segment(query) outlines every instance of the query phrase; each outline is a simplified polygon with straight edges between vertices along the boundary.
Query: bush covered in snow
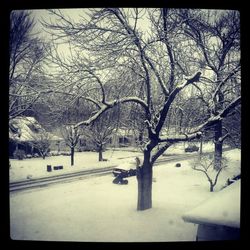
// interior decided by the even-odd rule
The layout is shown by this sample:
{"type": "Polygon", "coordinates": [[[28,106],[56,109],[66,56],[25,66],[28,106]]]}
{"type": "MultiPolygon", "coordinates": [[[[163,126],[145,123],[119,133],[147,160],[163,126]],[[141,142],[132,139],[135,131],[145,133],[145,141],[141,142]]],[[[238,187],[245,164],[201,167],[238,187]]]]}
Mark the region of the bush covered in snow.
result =
{"type": "Polygon", "coordinates": [[[23,160],[25,157],[25,151],[24,150],[16,149],[13,154],[14,158],[19,160],[23,160]]]}

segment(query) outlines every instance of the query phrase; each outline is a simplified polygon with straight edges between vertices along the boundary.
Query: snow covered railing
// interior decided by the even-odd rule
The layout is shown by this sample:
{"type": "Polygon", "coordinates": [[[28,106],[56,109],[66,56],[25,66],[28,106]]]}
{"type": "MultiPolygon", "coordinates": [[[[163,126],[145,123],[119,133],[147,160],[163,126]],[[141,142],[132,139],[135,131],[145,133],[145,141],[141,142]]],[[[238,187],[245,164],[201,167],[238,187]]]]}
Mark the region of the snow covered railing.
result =
{"type": "Polygon", "coordinates": [[[197,240],[225,240],[237,239],[239,238],[240,224],[240,191],[241,179],[233,183],[229,186],[225,188],[217,193],[215,193],[213,197],[194,208],[183,215],[182,217],[185,222],[189,222],[194,223],[199,225],[197,233],[197,240]]]}

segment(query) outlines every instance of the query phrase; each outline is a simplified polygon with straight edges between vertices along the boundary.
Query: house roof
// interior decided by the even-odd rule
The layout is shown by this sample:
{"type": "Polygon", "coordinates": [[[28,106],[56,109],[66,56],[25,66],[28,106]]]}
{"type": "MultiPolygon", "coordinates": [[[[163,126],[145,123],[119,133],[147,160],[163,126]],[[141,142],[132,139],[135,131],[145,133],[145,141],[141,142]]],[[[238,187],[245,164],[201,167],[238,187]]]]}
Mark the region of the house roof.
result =
{"type": "Polygon", "coordinates": [[[234,183],[218,192],[214,194],[214,196],[209,199],[205,202],[202,203],[193,209],[184,214],[182,217],[184,221],[199,224],[207,224],[222,225],[236,228],[240,228],[240,187],[241,181],[239,180],[234,183]]]}
{"type": "MultiPolygon", "coordinates": [[[[17,117],[9,121],[9,138],[14,140],[17,141],[23,141],[21,142],[29,141],[33,141],[37,138],[39,134],[46,132],[46,131],[38,122],[34,117],[17,117]]],[[[50,138],[50,140],[61,140],[61,138],[57,136],[50,133],[49,132],[50,138]]]]}

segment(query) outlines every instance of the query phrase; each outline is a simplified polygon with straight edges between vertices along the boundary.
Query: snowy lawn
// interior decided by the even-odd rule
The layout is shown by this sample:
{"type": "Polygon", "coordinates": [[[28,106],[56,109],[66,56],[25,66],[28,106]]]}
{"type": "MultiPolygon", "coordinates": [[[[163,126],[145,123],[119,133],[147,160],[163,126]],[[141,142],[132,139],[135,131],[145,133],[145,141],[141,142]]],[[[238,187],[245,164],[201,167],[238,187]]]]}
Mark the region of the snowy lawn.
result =
{"type": "Polygon", "coordinates": [[[128,178],[129,185],[116,185],[111,182],[115,178],[111,175],[88,178],[73,182],[56,184],[43,188],[10,193],[10,215],[11,239],[26,240],[67,241],[98,242],[157,242],[180,241],[195,241],[197,225],[184,222],[181,217],[185,212],[203,202],[220,190],[228,178],[240,171],[240,150],[232,150],[223,154],[229,158],[228,167],[222,172],[214,193],[209,192],[209,184],[202,172],[195,171],[191,168],[192,160],[179,161],[183,165],[179,168],[175,167],[175,162],[159,165],[154,168],[153,197],[153,208],[145,211],[136,212],[137,194],[137,182],[135,177],[128,178]]]}
{"type": "Polygon", "coordinates": [[[9,174],[10,182],[18,181],[27,179],[27,177],[31,179],[48,176],[64,174],[65,173],[70,173],[90,169],[116,166],[127,160],[129,158],[142,155],[142,152],[120,151],[108,150],[102,154],[105,156],[103,157],[109,160],[100,162],[98,160],[98,153],[94,152],[76,152],[74,159],[74,166],[70,166],[70,156],[51,156],[44,159],[40,158],[36,158],[26,159],[22,160],[10,159],[11,166],[9,174]],[[56,170],[51,172],[47,172],[47,165],[56,166],[62,165],[64,169],[60,170],[56,170]]]}
{"type": "MultiPolygon", "coordinates": [[[[139,156],[142,160],[142,152],[133,148],[118,148],[114,150],[110,149],[106,150],[103,154],[104,158],[108,161],[98,162],[98,153],[94,152],[76,152],[74,159],[74,166],[70,166],[70,156],[51,156],[44,159],[40,158],[35,158],[20,160],[10,159],[11,169],[10,167],[9,176],[10,182],[12,182],[30,179],[36,179],[36,178],[75,172],[90,169],[98,168],[119,166],[128,161],[132,158],[139,156]],[[62,165],[64,169],[60,170],[56,170],[51,172],[47,172],[47,165],[56,166],[62,165]]],[[[184,153],[185,145],[182,143],[171,146],[162,157],[167,157],[172,155],[185,154],[197,154],[196,152],[190,153],[184,153]]],[[[213,143],[206,143],[203,147],[203,152],[209,152],[213,150],[213,143]]]]}

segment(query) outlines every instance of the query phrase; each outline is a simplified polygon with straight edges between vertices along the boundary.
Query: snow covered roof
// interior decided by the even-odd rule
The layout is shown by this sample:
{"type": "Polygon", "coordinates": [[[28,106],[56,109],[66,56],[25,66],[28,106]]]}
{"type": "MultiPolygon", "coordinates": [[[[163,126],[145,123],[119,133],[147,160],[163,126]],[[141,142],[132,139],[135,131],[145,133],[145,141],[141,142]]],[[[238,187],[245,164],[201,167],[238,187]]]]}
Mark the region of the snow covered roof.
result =
{"type": "MultiPolygon", "coordinates": [[[[34,117],[17,117],[9,121],[9,138],[18,141],[32,141],[36,139],[38,135],[46,131],[38,122],[34,117]]],[[[50,140],[61,140],[61,138],[55,135],[51,134],[49,134],[50,136],[50,140]]]]}
{"type": "Polygon", "coordinates": [[[210,199],[186,213],[182,217],[184,221],[199,224],[209,224],[222,225],[236,228],[240,228],[240,187],[241,181],[239,180],[215,194],[210,199]]]}

